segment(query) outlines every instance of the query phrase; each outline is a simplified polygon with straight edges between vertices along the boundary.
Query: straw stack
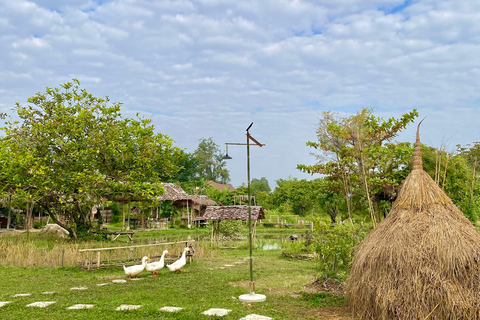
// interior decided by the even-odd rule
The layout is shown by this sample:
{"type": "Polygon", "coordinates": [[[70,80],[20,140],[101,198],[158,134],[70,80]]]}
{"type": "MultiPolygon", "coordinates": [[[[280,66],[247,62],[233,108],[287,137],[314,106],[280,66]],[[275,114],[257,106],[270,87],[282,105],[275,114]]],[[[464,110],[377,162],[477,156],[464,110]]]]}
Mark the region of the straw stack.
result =
{"type": "Polygon", "coordinates": [[[361,319],[419,319],[423,320],[470,319],[480,319],[480,235],[470,222],[422,168],[421,147],[418,129],[413,162],[412,171],[407,177],[397,199],[386,219],[379,224],[362,243],[357,246],[348,281],[346,294],[347,304],[355,316],[361,319]]]}

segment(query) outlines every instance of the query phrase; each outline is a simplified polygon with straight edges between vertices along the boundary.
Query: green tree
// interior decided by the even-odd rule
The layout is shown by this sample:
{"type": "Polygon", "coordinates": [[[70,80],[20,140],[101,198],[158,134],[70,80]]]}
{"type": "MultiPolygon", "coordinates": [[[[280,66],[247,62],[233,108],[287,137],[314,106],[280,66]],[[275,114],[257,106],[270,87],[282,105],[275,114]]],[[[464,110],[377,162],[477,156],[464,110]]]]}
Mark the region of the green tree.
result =
{"type": "Polygon", "coordinates": [[[205,179],[222,183],[228,183],[230,179],[229,173],[226,168],[226,164],[221,151],[218,145],[214,141],[211,137],[207,139],[203,138],[199,140],[199,144],[197,148],[194,153],[194,155],[198,162],[197,166],[196,175],[197,177],[205,179]]]}
{"type": "MultiPolygon", "coordinates": [[[[297,168],[306,172],[323,174],[340,180],[346,201],[350,219],[352,219],[351,202],[352,189],[358,185],[362,186],[361,190],[366,201],[373,225],[379,222],[380,196],[376,197],[385,187],[392,197],[395,195],[395,187],[400,184],[399,177],[405,177],[406,164],[411,153],[411,147],[407,144],[391,143],[392,139],[403,129],[419,115],[416,110],[403,115],[399,119],[391,118],[387,120],[373,116],[373,110],[364,108],[356,114],[348,117],[344,117],[332,112],[324,112],[317,129],[317,136],[318,142],[306,142],[309,146],[319,151],[316,155],[319,162],[315,165],[298,165],[297,168]],[[397,171],[402,171],[401,175],[397,171]],[[388,179],[388,184],[384,182],[388,179]]],[[[355,190],[357,194],[360,190],[355,190]]]]}
{"type": "Polygon", "coordinates": [[[94,205],[103,203],[107,200],[139,200],[154,201],[154,196],[163,192],[159,179],[173,175],[179,168],[173,160],[179,149],[173,146],[173,140],[167,136],[154,132],[154,128],[148,119],[125,119],[121,116],[119,103],[110,103],[108,98],[103,99],[95,97],[80,87],[80,82],[74,78],[73,83],[62,84],[60,88],[47,88],[45,93],[38,93],[27,100],[29,106],[23,106],[17,103],[15,109],[20,120],[16,121],[8,120],[4,129],[3,147],[0,157],[5,184],[19,196],[34,202],[49,214],[53,221],[67,229],[75,239],[82,233],[93,229],[91,212],[94,205]]]}
{"type": "Polygon", "coordinates": [[[294,179],[285,180],[280,178],[277,182],[277,186],[274,190],[269,200],[273,208],[274,207],[282,207],[289,208],[295,214],[304,216],[314,208],[316,202],[315,185],[311,181],[294,179]]]}
{"type": "Polygon", "coordinates": [[[257,193],[261,191],[269,193],[271,190],[267,179],[265,178],[267,177],[263,177],[260,179],[254,178],[252,179],[250,184],[251,190],[252,195],[257,195],[257,193]]]}

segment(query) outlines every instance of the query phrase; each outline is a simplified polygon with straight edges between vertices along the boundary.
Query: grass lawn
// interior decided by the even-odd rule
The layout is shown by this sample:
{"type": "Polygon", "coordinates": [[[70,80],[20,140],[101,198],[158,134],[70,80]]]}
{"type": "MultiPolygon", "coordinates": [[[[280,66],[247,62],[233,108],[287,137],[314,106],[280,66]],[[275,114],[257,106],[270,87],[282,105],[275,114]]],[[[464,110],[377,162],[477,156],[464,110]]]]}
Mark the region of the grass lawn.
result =
{"type": "Polygon", "coordinates": [[[8,266],[0,266],[0,277],[2,284],[0,295],[0,301],[12,301],[0,308],[0,319],[216,319],[239,319],[249,314],[258,314],[277,319],[317,319],[320,306],[343,306],[343,297],[302,292],[302,286],[318,276],[318,261],[305,261],[293,260],[282,257],[280,250],[254,250],[254,270],[255,292],[267,295],[266,302],[246,304],[239,301],[237,296],[248,293],[249,273],[248,250],[244,249],[235,250],[220,250],[218,255],[195,259],[184,267],[181,274],[170,273],[167,268],[161,269],[158,277],[151,277],[145,270],[140,276],[141,280],[137,281],[128,280],[124,283],[112,283],[116,279],[127,279],[122,268],[99,269],[90,272],[76,268],[36,268],[30,269],[8,266]],[[211,308],[231,309],[230,313],[223,317],[202,316],[202,312],[211,308]],[[25,306],[36,301],[56,301],[56,303],[43,308],[25,306]],[[142,305],[140,309],[125,311],[115,311],[121,304],[142,305]],[[71,310],[66,308],[76,304],[94,304],[93,309],[71,310]],[[165,306],[180,307],[184,310],[174,313],[169,313],[158,310],[165,306]],[[15,294],[30,293],[30,296],[14,297],[15,294]],[[86,287],[86,290],[70,290],[75,287],[86,287]]]}

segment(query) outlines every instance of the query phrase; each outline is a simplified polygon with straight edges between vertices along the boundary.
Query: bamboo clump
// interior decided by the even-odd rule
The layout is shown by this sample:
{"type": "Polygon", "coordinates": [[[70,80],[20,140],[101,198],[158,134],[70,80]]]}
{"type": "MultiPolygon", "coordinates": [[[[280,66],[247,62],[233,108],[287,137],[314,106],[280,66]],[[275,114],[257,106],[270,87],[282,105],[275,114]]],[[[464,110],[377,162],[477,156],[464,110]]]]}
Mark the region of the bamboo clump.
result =
{"type": "Polygon", "coordinates": [[[347,282],[346,295],[347,304],[354,315],[362,319],[419,319],[423,320],[472,319],[480,319],[480,235],[470,222],[428,174],[422,168],[421,147],[418,131],[413,160],[412,171],[407,177],[396,201],[386,219],[379,224],[363,242],[358,245],[351,267],[350,277],[347,282]]]}

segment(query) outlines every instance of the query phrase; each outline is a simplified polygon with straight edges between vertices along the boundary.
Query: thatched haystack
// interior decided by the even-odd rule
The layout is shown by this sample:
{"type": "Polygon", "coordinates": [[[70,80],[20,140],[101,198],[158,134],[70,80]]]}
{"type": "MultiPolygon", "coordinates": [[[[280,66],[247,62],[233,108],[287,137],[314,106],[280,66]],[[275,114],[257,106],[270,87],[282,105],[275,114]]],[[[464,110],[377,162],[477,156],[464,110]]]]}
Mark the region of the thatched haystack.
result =
{"type": "Polygon", "coordinates": [[[419,319],[423,320],[470,319],[480,319],[480,235],[470,222],[422,168],[420,142],[417,128],[417,136],[412,171],[407,177],[397,199],[386,219],[379,224],[364,241],[357,246],[347,284],[346,297],[348,306],[356,316],[362,319],[419,319]]]}

